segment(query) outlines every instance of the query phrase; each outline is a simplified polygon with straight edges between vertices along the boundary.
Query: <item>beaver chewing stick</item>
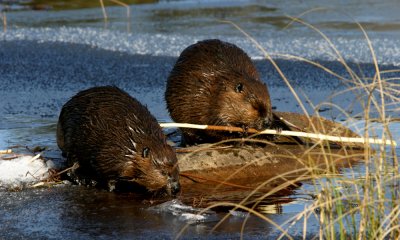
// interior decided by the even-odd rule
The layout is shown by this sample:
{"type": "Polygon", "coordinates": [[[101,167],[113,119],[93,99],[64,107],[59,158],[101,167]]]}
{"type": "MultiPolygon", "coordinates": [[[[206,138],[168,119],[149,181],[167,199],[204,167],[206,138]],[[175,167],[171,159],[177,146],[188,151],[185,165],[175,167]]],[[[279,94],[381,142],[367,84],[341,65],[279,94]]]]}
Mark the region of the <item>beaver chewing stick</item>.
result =
{"type": "MultiPolygon", "coordinates": [[[[241,49],[233,44],[214,39],[201,41],[188,47],[182,52],[168,78],[167,87],[165,96],[168,110],[174,122],[242,127],[244,129],[253,128],[260,130],[271,127],[273,122],[273,116],[269,93],[267,87],[261,80],[256,68],[247,54],[241,49]]],[[[184,144],[189,144],[220,141],[226,139],[239,136],[239,135],[210,131],[205,131],[189,129],[182,129],[184,144]]]]}
{"type": "Polygon", "coordinates": [[[80,165],[71,176],[84,184],[93,185],[112,188],[115,183],[129,181],[143,186],[151,191],[165,190],[169,195],[174,195],[180,191],[179,172],[176,155],[172,147],[167,144],[166,139],[157,121],[146,108],[128,94],[116,87],[108,86],[104,87],[95,87],[80,92],[69,100],[62,108],[59,118],[57,129],[57,143],[71,167],[76,161],[80,165]]]}

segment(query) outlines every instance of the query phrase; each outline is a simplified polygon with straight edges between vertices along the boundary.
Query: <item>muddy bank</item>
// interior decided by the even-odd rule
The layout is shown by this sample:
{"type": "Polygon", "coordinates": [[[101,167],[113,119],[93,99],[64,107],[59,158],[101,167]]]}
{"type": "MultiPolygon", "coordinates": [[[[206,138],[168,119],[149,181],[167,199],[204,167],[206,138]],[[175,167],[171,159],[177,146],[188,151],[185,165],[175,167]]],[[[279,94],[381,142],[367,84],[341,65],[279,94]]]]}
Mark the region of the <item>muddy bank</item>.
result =
{"type": "MultiPolygon", "coordinates": [[[[221,201],[239,202],[246,197],[251,196],[244,204],[252,203],[255,198],[265,195],[263,202],[269,202],[274,197],[291,194],[292,190],[302,185],[298,182],[313,178],[323,173],[337,171],[344,167],[348,167],[364,159],[364,152],[363,145],[352,143],[341,143],[331,142],[320,143],[316,140],[302,138],[303,144],[300,144],[289,137],[279,137],[273,142],[269,142],[262,146],[252,143],[240,143],[241,139],[234,140],[229,142],[214,144],[204,144],[187,148],[178,149],[178,156],[181,173],[181,182],[182,188],[181,199],[188,204],[205,207],[221,201]]],[[[329,134],[334,136],[359,137],[355,133],[339,124],[322,118],[314,117],[309,122],[304,115],[292,113],[277,113],[299,129],[308,132],[329,134]]]]}

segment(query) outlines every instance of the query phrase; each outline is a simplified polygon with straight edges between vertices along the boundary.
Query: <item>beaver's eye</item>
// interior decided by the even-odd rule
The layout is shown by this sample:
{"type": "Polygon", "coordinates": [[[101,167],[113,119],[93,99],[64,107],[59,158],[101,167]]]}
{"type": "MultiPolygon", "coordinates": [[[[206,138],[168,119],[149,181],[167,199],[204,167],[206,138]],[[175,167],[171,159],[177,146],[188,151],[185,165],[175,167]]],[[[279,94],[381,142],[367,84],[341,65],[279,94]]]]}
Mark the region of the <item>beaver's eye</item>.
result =
{"type": "Polygon", "coordinates": [[[235,90],[238,94],[239,93],[243,92],[244,88],[243,84],[242,83],[238,83],[235,88],[235,90]]]}
{"type": "Polygon", "coordinates": [[[148,158],[150,150],[148,147],[145,147],[142,152],[142,157],[144,158],[148,158]]]}

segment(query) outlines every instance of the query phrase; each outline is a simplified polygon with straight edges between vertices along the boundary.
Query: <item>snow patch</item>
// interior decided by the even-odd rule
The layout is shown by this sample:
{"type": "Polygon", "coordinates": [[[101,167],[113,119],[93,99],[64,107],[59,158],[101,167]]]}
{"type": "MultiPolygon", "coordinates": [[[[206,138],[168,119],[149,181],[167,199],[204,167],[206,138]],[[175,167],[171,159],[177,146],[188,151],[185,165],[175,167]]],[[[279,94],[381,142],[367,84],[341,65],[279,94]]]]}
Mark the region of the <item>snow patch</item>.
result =
{"type": "Polygon", "coordinates": [[[11,188],[21,188],[28,185],[32,185],[45,179],[49,176],[48,172],[50,168],[54,164],[50,161],[45,162],[40,156],[40,154],[35,156],[29,155],[25,155],[16,157],[9,160],[3,160],[8,159],[7,155],[0,156],[0,188],[10,189],[11,188]]]}

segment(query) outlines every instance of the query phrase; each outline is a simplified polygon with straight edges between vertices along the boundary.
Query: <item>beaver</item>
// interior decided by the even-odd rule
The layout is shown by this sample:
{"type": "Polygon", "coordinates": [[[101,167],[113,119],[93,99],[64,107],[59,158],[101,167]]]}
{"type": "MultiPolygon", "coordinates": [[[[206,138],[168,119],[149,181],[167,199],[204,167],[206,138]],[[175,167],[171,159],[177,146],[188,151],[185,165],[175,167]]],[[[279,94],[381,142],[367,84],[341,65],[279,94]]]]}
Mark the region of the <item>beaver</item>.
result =
{"type": "MultiPolygon", "coordinates": [[[[215,39],[211,39],[198,42],[188,47],[181,53],[168,78],[165,96],[168,111],[175,122],[199,124],[242,127],[244,129],[253,128],[260,130],[270,127],[273,122],[272,108],[268,88],[260,79],[259,73],[248,55],[241,49],[233,44],[215,39]]],[[[239,136],[238,134],[221,132],[186,129],[182,129],[182,145],[189,145],[207,142],[215,142],[239,136]]]]}
{"type": "Polygon", "coordinates": [[[180,191],[179,172],[176,155],[172,147],[167,144],[166,139],[158,123],[145,106],[125,92],[115,86],[104,86],[91,88],[80,92],[69,100],[62,108],[57,127],[57,143],[70,166],[77,162],[79,166],[72,174],[72,178],[83,184],[114,188],[119,181],[128,181],[145,188],[150,192],[166,192],[170,195],[175,195],[180,191]]]}

